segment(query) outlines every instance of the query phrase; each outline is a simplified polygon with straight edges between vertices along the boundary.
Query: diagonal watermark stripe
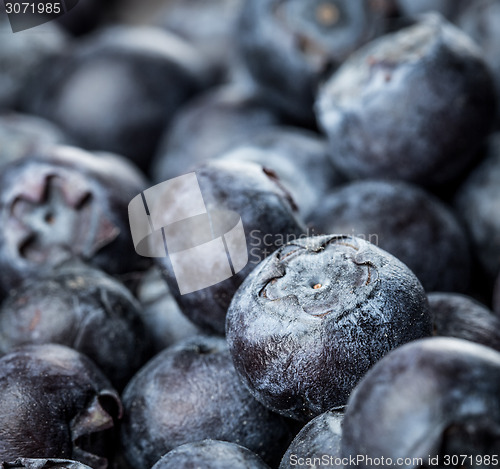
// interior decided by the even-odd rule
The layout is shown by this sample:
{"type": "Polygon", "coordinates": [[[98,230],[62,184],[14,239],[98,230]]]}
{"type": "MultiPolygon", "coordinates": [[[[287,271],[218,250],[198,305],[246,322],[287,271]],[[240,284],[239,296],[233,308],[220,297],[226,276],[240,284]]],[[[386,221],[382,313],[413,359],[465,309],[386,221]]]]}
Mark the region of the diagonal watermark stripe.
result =
{"type": "Polygon", "coordinates": [[[225,210],[207,210],[199,184],[195,173],[189,173],[153,186],[137,196],[130,202],[128,210],[133,243],[137,253],[146,257],[162,257],[169,256],[177,283],[181,294],[187,294],[217,284],[242,270],[248,262],[248,255],[246,239],[241,218],[236,212],[225,210]]]}

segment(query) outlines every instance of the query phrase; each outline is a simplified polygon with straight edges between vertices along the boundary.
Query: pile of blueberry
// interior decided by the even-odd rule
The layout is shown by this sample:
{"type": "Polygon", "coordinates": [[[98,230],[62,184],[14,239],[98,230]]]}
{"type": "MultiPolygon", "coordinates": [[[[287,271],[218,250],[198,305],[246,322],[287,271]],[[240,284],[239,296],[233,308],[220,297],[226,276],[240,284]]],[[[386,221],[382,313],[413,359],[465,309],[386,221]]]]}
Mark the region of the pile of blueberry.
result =
{"type": "MultiPolygon", "coordinates": [[[[1,4],[0,8],[0,469],[263,469],[316,468],[487,469],[500,467],[500,105],[500,0],[81,0],[68,14],[35,28],[13,33],[1,4]],[[136,253],[129,224],[129,202],[150,187],[194,170],[207,212],[229,211],[240,216],[246,239],[246,265],[227,279],[196,291],[181,292],[171,257],[147,258],[136,253]]],[[[161,206],[161,220],[177,219],[179,209],[196,212],[195,202],[179,192],[177,202],[161,206]]],[[[152,250],[164,245],[162,236],[150,236],[152,250]]],[[[209,231],[195,236],[211,240],[209,231]]]]}

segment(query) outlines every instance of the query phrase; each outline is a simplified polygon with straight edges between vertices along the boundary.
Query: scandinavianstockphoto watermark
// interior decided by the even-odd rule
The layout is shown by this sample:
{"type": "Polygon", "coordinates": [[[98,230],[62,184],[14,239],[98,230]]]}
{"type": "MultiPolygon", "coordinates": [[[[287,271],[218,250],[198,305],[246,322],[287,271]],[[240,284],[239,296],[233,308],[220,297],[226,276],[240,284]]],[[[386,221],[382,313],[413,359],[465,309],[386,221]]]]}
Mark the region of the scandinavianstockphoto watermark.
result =
{"type": "Polygon", "coordinates": [[[375,467],[390,467],[415,468],[425,466],[431,467],[435,466],[454,467],[485,466],[498,467],[499,461],[499,455],[469,455],[465,454],[457,455],[431,455],[424,457],[400,457],[394,458],[382,456],[378,457],[370,457],[366,455],[360,455],[344,457],[328,455],[323,455],[303,457],[296,454],[290,454],[289,458],[290,466],[300,468],[301,466],[309,468],[314,467],[318,468],[323,467],[359,467],[360,464],[364,466],[375,467]]]}
{"type": "Polygon", "coordinates": [[[64,15],[77,6],[80,0],[2,0],[0,6],[8,16],[12,31],[14,33],[30,29],[58,18],[64,15]]]}

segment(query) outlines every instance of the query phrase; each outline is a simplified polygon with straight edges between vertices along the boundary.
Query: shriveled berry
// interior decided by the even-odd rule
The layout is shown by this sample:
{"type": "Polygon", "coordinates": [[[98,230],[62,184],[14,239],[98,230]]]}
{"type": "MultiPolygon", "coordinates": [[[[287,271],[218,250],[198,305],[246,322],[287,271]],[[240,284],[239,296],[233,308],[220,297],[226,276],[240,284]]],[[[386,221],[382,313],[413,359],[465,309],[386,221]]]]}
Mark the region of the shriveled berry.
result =
{"type": "Polygon", "coordinates": [[[52,147],[40,154],[4,165],[0,173],[0,213],[3,228],[0,232],[0,287],[5,290],[16,287],[26,278],[43,276],[56,266],[71,259],[77,258],[100,268],[111,274],[120,275],[145,269],[150,262],[134,253],[128,221],[127,203],[147,184],[138,170],[122,158],[109,154],[96,155],[71,147],[52,147]]]}

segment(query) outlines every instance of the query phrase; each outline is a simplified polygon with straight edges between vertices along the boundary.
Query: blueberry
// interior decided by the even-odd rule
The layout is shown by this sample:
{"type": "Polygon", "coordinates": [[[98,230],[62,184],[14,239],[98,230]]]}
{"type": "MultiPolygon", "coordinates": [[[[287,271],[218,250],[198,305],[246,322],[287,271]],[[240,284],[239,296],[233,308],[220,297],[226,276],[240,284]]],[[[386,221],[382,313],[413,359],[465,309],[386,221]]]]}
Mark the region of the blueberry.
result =
{"type": "Polygon", "coordinates": [[[10,112],[11,113],[0,114],[0,166],[10,162],[40,151],[44,148],[52,145],[65,144],[71,143],[68,137],[55,125],[45,119],[25,114],[10,112]]]}
{"type": "Polygon", "coordinates": [[[308,420],[334,407],[345,405],[352,389],[369,368],[393,348],[405,343],[431,334],[431,320],[425,293],[419,281],[406,266],[390,254],[359,238],[336,235],[328,235],[296,240],[279,249],[261,263],[245,280],[234,296],[227,315],[226,334],[236,370],[255,398],[274,411],[299,420],[308,420]]]}
{"type": "Polygon", "coordinates": [[[486,467],[476,456],[499,454],[500,445],[500,354],[490,348],[464,340],[449,338],[430,338],[404,345],[390,353],[367,373],[350,397],[343,424],[342,454],[346,456],[359,457],[357,467],[361,469],[374,467],[375,458],[385,458],[384,466],[410,469],[427,466],[429,459],[438,457],[439,467],[446,467],[446,457],[466,455],[471,458],[464,463],[464,467],[479,468],[486,467]]]}
{"type": "Polygon", "coordinates": [[[238,44],[247,67],[253,77],[271,97],[292,115],[305,122],[311,122],[315,89],[325,72],[340,63],[351,53],[361,45],[374,37],[382,31],[384,26],[383,18],[376,9],[372,8],[369,1],[331,0],[258,0],[246,2],[242,12],[239,27],[238,44]]]}
{"type": "Polygon", "coordinates": [[[319,92],[316,107],[317,118],[330,141],[330,154],[335,164],[351,178],[380,178],[401,179],[429,186],[436,186],[453,180],[472,163],[481,144],[490,131],[494,120],[496,99],[491,75],[478,47],[461,31],[437,15],[428,15],[415,24],[376,40],[355,52],[327,81],[319,92]]]}
{"type": "Polygon", "coordinates": [[[61,345],[22,346],[0,358],[0,429],[0,461],[13,461],[21,455],[27,458],[70,458],[84,463],[95,469],[107,469],[108,459],[113,453],[113,435],[115,426],[122,413],[119,396],[93,362],[82,354],[61,345]]]}
{"type": "Polygon", "coordinates": [[[95,362],[110,380],[116,389],[122,389],[135,372],[142,366],[149,357],[148,339],[139,311],[140,306],[128,290],[119,282],[98,270],[83,266],[59,269],[42,279],[28,280],[20,288],[13,290],[0,307],[0,351],[5,353],[20,345],[31,344],[56,343],[68,346],[85,354],[95,362]]]}
{"type": "Polygon", "coordinates": [[[289,430],[281,417],[271,412],[252,398],[248,391],[239,380],[233,366],[224,338],[198,336],[165,349],[154,358],[131,380],[123,394],[125,412],[121,439],[125,456],[134,469],[147,469],[167,452],[180,445],[205,439],[218,439],[239,444],[255,452],[268,462],[278,462],[289,441],[289,430]]]}
{"type": "Polygon", "coordinates": [[[472,341],[493,348],[500,352],[500,318],[491,311],[484,305],[468,296],[454,293],[441,293],[437,292],[428,294],[431,314],[433,318],[434,336],[440,336],[453,337],[472,341]]]}
{"type": "Polygon", "coordinates": [[[67,48],[68,38],[60,27],[53,22],[39,26],[36,30],[24,31],[13,33],[3,7],[0,11],[0,30],[2,46],[0,50],[0,109],[13,109],[18,105],[20,97],[28,85],[30,79],[38,77],[40,68],[45,62],[50,61],[58,54],[67,48]]]}
{"type": "MultiPolygon", "coordinates": [[[[498,98],[500,95],[500,61],[498,58],[498,51],[500,47],[500,33],[497,26],[500,16],[500,4],[495,0],[480,0],[482,1],[467,2],[467,6],[458,18],[457,23],[460,28],[476,41],[481,48],[483,55],[491,70],[494,78],[498,98]]],[[[497,109],[497,128],[500,121],[500,105],[497,109]]]]}
{"type": "Polygon", "coordinates": [[[340,451],[342,435],[342,431],[343,413],[338,411],[327,411],[307,423],[294,439],[283,457],[279,469],[291,469],[297,466],[312,469],[318,467],[330,469],[343,469],[342,465],[336,464],[338,458],[340,458],[340,451]]]}
{"type": "Polygon", "coordinates": [[[147,330],[148,338],[152,341],[154,350],[158,352],[165,348],[191,336],[197,335],[201,332],[181,311],[170,290],[164,281],[158,269],[152,268],[142,278],[137,291],[138,298],[141,304],[140,314],[147,330]]]}
{"type": "MultiPolygon", "coordinates": [[[[256,265],[261,260],[281,245],[285,244],[289,237],[295,238],[304,233],[305,229],[301,222],[296,218],[292,198],[279,182],[275,174],[254,163],[246,162],[212,161],[197,168],[196,175],[208,213],[223,210],[229,210],[237,213],[241,218],[247,245],[248,262],[244,268],[231,277],[212,286],[188,293],[181,294],[172,266],[167,257],[155,258],[181,309],[186,316],[205,331],[224,334],[226,312],[232,297],[243,280],[256,265]]],[[[158,226],[166,226],[177,209],[176,204],[168,204],[159,198],[148,205],[150,213],[156,213],[158,226]]],[[[188,230],[178,230],[175,234],[181,243],[193,238],[192,244],[196,246],[197,232],[192,233],[188,230]]],[[[210,265],[216,261],[209,262],[204,257],[203,262],[210,265]]],[[[157,238],[158,242],[163,246],[163,239],[157,238]]]]}
{"type": "Polygon", "coordinates": [[[71,469],[91,469],[90,467],[81,463],[75,461],[59,459],[52,459],[20,458],[13,462],[8,462],[0,463],[0,469],[71,469]]]}
{"type": "Polygon", "coordinates": [[[41,78],[37,77],[37,82],[27,87],[23,102],[23,109],[54,121],[73,138],[78,145],[90,150],[103,150],[123,155],[131,159],[143,169],[147,169],[161,134],[176,110],[206,84],[205,80],[211,80],[202,59],[192,47],[181,39],[159,29],[117,26],[107,28],[85,37],[64,55],[50,63],[41,78]]]}
{"type": "Polygon", "coordinates": [[[394,255],[403,262],[413,271],[427,291],[466,291],[471,274],[471,265],[469,241],[464,229],[448,206],[419,187],[403,182],[364,180],[347,184],[333,191],[318,204],[309,221],[315,228],[315,233],[341,233],[362,237],[394,255]]]}
{"type": "Polygon", "coordinates": [[[236,53],[233,46],[237,30],[237,23],[244,0],[170,0],[162,4],[163,8],[159,13],[160,19],[158,24],[186,39],[199,50],[216,66],[221,69],[226,75],[231,76],[232,69],[236,66],[236,53]]]}
{"type": "Polygon", "coordinates": [[[258,131],[251,138],[217,158],[235,161],[251,161],[259,164],[277,174],[281,182],[291,194],[299,209],[300,216],[307,222],[317,207],[322,205],[326,194],[344,181],[343,175],[330,163],[327,141],[315,133],[296,127],[275,126],[275,127],[258,131]]]}
{"type": "Polygon", "coordinates": [[[438,12],[449,20],[453,22],[468,3],[477,3],[475,2],[467,2],[463,0],[396,0],[396,4],[399,10],[401,15],[409,17],[417,17],[423,13],[438,12]]]}
{"type": "Polygon", "coordinates": [[[493,308],[494,312],[500,315],[500,273],[496,280],[494,287],[493,302],[493,308]]]}
{"type": "Polygon", "coordinates": [[[204,440],[198,442],[185,444],[178,447],[168,453],[164,456],[154,465],[152,469],[194,469],[202,467],[206,469],[269,469],[269,467],[257,456],[246,448],[236,444],[222,441],[210,440],[204,440]]]}
{"type": "Polygon", "coordinates": [[[96,156],[73,147],[52,147],[50,150],[6,165],[0,170],[0,213],[3,228],[0,232],[0,287],[5,290],[17,287],[24,278],[43,276],[54,267],[70,259],[79,258],[114,275],[121,275],[142,270],[149,265],[149,261],[136,255],[133,250],[127,211],[128,203],[145,185],[145,180],[137,170],[124,159],[113,155],[96,156]]]}
{"type": "Polygon", "coordinates": [[[481,162],[467,178],[458,190],[455,201],[457,211],[464,221],[472,239],[475,253],[481,265],[492,282],[500,270],[500,207],[498,202],[500,198],[500,187],[498,183],[500,176],[500,134],[495,133],[489,141],[488,155],[485,161],[481,162]]]}
{"type": "Polygon", "coordinates": [[[109,6],[113,0],[79,0],[76,2],[69,2],[75,4],[73,8],[57,19],[57,22],[67,31],[75,36],[80,36],[89,33],[96,28],[103,22],[104,18],[108,12],[109,6]]]}
{"type": "Polygon", "coordinates": [[[257,130],[279,124],[281,119],[276,110],[271,107],[263,96],[254,90],[244,86],[232,84],[211,89],[193,99],[180,110],[172,123],[168,128],[160,143],[150,171],[152,179],[158,182],[178,176],[192,170],[195,166],[215,157],[244,140],[252,139],[257,130]]]}

